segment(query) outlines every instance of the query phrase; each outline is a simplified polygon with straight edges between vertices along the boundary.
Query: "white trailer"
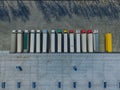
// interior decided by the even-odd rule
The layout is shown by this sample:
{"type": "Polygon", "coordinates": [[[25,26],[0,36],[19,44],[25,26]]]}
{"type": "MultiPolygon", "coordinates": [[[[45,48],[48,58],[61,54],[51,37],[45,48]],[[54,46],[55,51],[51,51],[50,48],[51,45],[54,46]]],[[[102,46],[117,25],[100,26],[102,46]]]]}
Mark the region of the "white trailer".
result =
{"type": "Polygon", "coordinates": [[[99,52],[99,39],[98,30],[94,30],[93,35],[93,40],[94,46],[93,44],[94,48],[94,52],[99,52]]]}
{"type": "Polygon", "coordinates": [[[87,41],[86,34],[86,30],[81,30],[81,42],[82,48],[82,52],[87,52],[87,41]]]}
{"type": "Polygon", "coordinates": [[[47,53],[48,49],[47,47],[48,39],[48,31],[47,30],[43,30],[42,33],[42,51],[43,53],[47,53]]]}
{"type": "Polygon", "coordinates": [[[87,38],[88,44],[88,52],[93,52],[93,31],[91,30],[89,30],[87,31],[88,35],[87,33],[88,37],[87,35],[88,40],[87,38]]]}
{"type": "Polygon", "coordinates": [[[60,52],[58,53],[62,52],[62,31],[63,30],[59,29],[57,31],[57,52],[60,52]]]}
{"type": "Polygon", "coordinates": [[[40,30],[36,30],[36,53],[40,53],[41,51],[41,31],[40,30]]]}
{"type": "Polygon", "coordinates": [[[34,53],[35,51],[35,30],[31,30],[30,35],[30,53],[34,53]]]}
{"type": "Polygon", "coordinates": [[[63,52],[67,53],[68,51],[68,31],[66,30],[64,30],[64,35],[63,33],[64,42],[63,40],[64,45],[63,48],[64,46],[63,52]]]}
{"type": "Polygon", "coordinates": [[[69,46],[70,52],[74,52],[75,51],[74,48],[75,47],[74,44],[74,30],[69,30],[69,40],[70,44],[69,42],[70,45],[69,46]]]}
{"type": "Polygon", "coordinates": [[[50,50],[52,53],[55,52],[56,49],[54,48],[56,48],[55,45],[56,44],[55,39],[55,30],[51,30],[51,39],[50,46],[50,50]]]}
{"type": "Polygon", "coordinates": [[[22,30],[18,30],[17,35],[17,53],[22,53],[23,49],[23,34],[22,30]]]}
{"type": "Polygon", "coordinates": [[[80,40],[81,42],[80,37],[80,30],[76,30],[76,52],[81,52],[81,43],[80,40]]]}
{"type": "Polygon", "coordinates": [[[12,53],[16,53],[17,45],[17,34],[16,30],[13,30],[11,36],[11,45],[10,52],[12,53]]]}

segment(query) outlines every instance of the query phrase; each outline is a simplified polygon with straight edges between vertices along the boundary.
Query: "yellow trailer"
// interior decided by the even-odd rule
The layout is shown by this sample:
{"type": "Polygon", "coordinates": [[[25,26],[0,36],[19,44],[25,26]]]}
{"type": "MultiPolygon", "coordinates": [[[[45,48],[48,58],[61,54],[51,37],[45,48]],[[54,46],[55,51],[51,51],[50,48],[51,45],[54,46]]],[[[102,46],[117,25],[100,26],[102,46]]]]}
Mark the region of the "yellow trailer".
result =
{"type": "Polygon", "coordinates": [[[106,52],[112,52],[112,33],[106,33],[105,36],[105,48],[106,52]]]}

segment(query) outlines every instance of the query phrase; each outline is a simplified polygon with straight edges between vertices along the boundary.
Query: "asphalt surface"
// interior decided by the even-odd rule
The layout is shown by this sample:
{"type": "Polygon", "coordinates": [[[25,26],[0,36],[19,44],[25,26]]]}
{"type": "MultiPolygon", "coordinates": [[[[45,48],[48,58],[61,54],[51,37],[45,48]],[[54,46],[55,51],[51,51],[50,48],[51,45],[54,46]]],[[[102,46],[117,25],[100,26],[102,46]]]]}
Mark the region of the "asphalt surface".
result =
{"type": "Polygon", "coordinates": [[[79,6],[75,1],[75,3],[71,2],[66,2],[68,1],[63,2],[59,2],[55,3],[51,2],[41,2],[27,1],[16,3],[16,1],[6,1],[5,0],[4,5],[0,3],[0,28],[0,50],[9,50],[10,48],[10,39],[11,31],[14,29],[18,30],[19,29],[23,30],[28,29],[28,30],[35,29],[35,30],[38,29],[42,30],[43,29],[48,29],[48,30],[61,28],[62,29],[86,29],[97,29],[99,30],[100,38],[100,52],[104,52],[104,36],[106,32],[111,32],[113,35],[113,52],[120,52],[120,22],[119,13],[120,9],[119,4],[118,2],[117,4],[113,2],[109,4],[108,2],[96,3],[93,6],[93,8],[87,4],[83,4],[79,6]],[[96,5],[98,6],[97,9],[95,9],[96,5]]]}

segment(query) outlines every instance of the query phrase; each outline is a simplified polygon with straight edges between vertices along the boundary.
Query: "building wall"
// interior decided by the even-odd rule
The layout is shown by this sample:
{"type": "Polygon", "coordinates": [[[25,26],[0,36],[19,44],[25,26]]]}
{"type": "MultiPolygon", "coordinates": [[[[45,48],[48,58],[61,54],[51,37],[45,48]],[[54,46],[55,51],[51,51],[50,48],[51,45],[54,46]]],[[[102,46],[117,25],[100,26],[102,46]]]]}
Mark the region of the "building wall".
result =
{"type": "Polygon", "coordinates": [[[112,32],[113,34],[113,51],[115,52],[119,52],[120,50],[120,29],[119,31],[120,23],[119,15],[120,7],[120,3],[116,0],[108,1],[110,0],[104,1],[106,0],[90,1],[65,1],[55,1],[57,2],[51,1],[30,1],[19,0],[15,1],[1,1],[0,4],[0,50],[9,50],[10,48],[10,34],[13,29],[19,30],[18,29],[24,30],[27,29],[29,30],[34,29],[40,29],[40,30],[44,29],[48,29],[48,30],[60,28],[63,29],[98,29],[100,33],[100,51],[104,51],[104,34],[107,32],[112,32]]]}

